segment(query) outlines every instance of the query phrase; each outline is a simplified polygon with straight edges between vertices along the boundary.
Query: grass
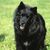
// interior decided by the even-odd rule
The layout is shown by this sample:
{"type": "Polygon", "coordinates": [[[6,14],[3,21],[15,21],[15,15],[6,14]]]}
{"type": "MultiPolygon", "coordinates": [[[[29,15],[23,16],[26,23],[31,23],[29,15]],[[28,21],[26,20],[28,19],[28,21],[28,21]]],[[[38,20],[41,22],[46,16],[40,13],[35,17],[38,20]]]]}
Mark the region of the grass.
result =
{"type": "MultiPolygon", "coordinates": [[[[20,0],[0,0],[0,50],[15,50],[15,38],[13,37],[15,37],[14,33],[13,24],[13,15],[14,11],[19,4],[20,2],[20,0]]],[[[48,43],[50,45],[50,3],[49,4],[50,0],[37,0],[39,1],[35,0],[30,1],[32,0],[23,0],[24,3],[31,6],[37,6],[38,7],[38,11],[43,17],[45,19],[47,31],[46,40],[45,39],[47,45],[48,43]]],[[[47,46],[48,50],[50,50],[50,46],[48,47],[47,46]]]]}

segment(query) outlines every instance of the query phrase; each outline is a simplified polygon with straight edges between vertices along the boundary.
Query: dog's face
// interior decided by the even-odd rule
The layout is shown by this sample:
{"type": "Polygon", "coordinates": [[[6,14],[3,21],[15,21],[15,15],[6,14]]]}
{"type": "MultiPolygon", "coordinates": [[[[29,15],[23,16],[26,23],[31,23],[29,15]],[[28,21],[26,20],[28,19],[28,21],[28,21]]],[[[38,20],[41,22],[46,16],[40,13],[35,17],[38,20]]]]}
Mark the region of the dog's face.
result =
{"type": "Polygon", "coordinates": [[[28,9],[27,8],[20,11],[21,12],[20,21],[20,29],[23,30],[25,26],[26,22],[27,23],[29,16],[33,13],[28,9]]]}
{"type": "Polygon", "coordinates": [[[28,18],[32,15],[30,14],[36,15],[37,11],[36,13],[37,9],[37,7],[32,8],[28,7],[24,4],[21,2],[19,6],[18,5],[18,10],[17,14],[18,14],[20,19],[19,23],[20,25],[20,29],[23,30],[27,21],[28,21],[28,18]]]}

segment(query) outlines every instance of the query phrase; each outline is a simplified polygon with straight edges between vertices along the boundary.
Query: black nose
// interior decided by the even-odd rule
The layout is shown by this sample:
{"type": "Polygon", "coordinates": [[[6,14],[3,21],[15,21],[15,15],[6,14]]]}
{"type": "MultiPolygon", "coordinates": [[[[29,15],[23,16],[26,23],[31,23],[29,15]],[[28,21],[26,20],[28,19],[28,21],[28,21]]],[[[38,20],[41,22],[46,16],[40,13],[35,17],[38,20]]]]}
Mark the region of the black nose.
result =
{"type": "Polygon", "coordinates": [[[24,25],[24,23],[21,24],[24,25]]]}

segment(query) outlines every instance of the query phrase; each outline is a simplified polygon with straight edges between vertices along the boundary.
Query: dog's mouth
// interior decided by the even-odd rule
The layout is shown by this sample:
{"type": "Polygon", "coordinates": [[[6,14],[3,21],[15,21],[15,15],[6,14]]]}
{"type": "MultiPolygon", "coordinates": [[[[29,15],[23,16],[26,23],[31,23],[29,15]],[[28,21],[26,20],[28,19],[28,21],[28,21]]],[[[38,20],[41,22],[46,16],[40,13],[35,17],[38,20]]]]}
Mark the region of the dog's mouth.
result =
{"type": "Polygon", "coordinates": [[[24,24],[19,27],[21,28],[19,29],[24,30],[25,26],[25,24],[24,24]]]}
{"type": "Polygon", "coordinates": [[[24,30],[24,27],[22,26],[19,27],[21,28],[19,29],[24,30]]]}

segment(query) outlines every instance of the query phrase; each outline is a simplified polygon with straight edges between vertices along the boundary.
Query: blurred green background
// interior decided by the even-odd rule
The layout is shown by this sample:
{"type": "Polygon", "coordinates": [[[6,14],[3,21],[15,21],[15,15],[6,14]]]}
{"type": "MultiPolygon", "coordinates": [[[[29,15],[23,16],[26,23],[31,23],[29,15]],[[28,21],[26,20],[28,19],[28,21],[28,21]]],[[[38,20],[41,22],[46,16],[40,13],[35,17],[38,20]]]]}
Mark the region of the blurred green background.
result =
{"type": "MultiPolygon", "coordinates": [[[[14,13],[13,15],[14,11],[21,1],[22,0],[0,0],[0,50],[15,50],[15,40],[14,36],[15,38],[14,34],[13,21],[13,17],[14,13]]],[[[47,33],[45,43],[50,45],[50,0],[23,0],[24,3],[30,6],[37,6],[38,7],[37,11],[42,15],[45,20],[47,31],[47,33]]],[[[48,46],[47,49],[50,50],[50,46],[48,46]]]]}

